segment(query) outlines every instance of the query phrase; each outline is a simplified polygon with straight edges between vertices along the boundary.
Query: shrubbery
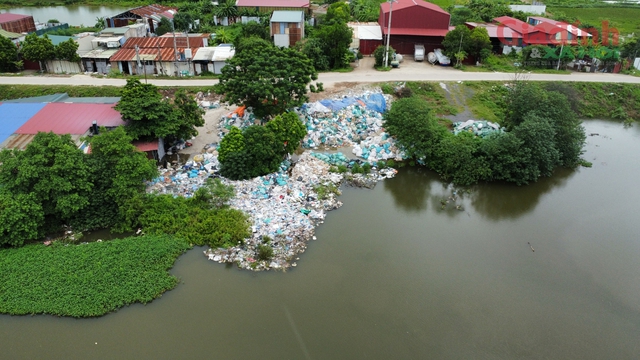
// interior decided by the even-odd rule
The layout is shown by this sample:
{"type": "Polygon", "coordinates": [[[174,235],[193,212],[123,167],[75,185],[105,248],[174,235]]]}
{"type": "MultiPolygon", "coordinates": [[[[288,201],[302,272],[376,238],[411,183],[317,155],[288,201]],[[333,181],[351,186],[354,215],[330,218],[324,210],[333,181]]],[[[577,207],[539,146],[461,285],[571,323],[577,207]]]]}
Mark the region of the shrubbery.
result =
{"type": "Polygon", "coordinates": [[[579,165],[585,138],[584,130],[564,95],[557,92],[545,92],[536,85],[521,82],[513,85],[505,111],[507,115],[503,123],[509,131],[505,133],[498,133],[483,139],[476,137],[469,133],[462,133],[455,135],[439,124],[426,101],[416,97],[405,98],[396,100],[390,110],[384,114],[384,127],[404,148],[407,155],[437,172],[444,178],[460,185],[468,185],[483,181],[499,180],[513,182],[519,185],[537,181],[540,176],[550,176],[557,166],[572,167],[579,165]]]}
{"type": "Polygon", "coordinates": [[[274,172],[277,170],[285,155],[295,151],[306,134],[305,126],[295,113],[291,112],[277,116],[265,126],[254,125],[248,127],[243,130],[233,127],[220,143],[219,158],[221,165],[221,175],[234,180],[252,178],[274,172]]]}

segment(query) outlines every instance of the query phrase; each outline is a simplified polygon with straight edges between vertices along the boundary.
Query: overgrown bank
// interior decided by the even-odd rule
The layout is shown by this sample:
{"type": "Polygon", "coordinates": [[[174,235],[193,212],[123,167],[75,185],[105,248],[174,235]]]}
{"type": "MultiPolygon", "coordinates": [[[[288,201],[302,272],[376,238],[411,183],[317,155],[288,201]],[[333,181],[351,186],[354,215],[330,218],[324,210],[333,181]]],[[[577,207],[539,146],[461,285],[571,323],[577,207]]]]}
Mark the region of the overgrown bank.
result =
{"type": "MultiPolygon", "coordinates": [[[[115,86],[88,86],[54,85],[50,86],[32,85],[0,85],[0,100],[8,100],[31,97],[50,95],[62,93],[66,93],[71,97],[120,97],[122,94],[123,87],[115,86]]],[[[195,86],[191,87],[179,87],[189,93],[208,92],[213,87],[207,86],[195,86]]],[[[161,86],[157,88],[162,91],[175,91],[175,87],[163,87],[161,86]]]]}
{"type": "Polygon", "coordinates": [[[14,315],[37,314],[50,314],[59,316],[86,317],[100,316],[132,303],[147,303],[160,296],[164,292],[175,287],[179,280],[168,273],[178,256],[186,251],[190,246],[186,241],[167,236],[143,236],[77,245],[66,245],[60,242],[55,242],[50,246],[36,244],[0,250],[0,312],[14,315]]]}

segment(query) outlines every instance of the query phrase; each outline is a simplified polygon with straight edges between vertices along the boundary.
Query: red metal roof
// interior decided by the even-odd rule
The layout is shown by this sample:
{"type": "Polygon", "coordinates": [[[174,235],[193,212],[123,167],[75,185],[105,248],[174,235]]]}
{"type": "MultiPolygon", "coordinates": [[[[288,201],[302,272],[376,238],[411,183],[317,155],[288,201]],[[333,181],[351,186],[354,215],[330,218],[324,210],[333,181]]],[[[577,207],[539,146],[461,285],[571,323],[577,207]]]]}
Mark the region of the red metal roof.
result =
{"type": "MultiPolygon", "coordinates": [[[[398,0],[393,6],[394,11],[412,7],[417,6],[432,10],[438,12],[449,15],[448,13],[437,5],[421,0],[398,0]]],[[[381,12],[387,14],[390,10],[390,5],[387,1],[380,4],[381,8],[381,12]]]]}
{"type": "Polygon", "coordinates": [[[308,8],[310,4],[309,0],[237,0],[236,6],[241,7],[279,7],[302,8],[308,8]]]}
{"type": "Polygon", "coordinates": [[[85,134],[92,125],[93,121],[97,121],[98,126],[114,127],[126,124],[122,120],[119,112],[114,109],[112,104],[63,103],[49,103],[28,121],[19,128],[15,133],[20,134],[36,134],[39,132],[47,132],[51,131],[57,134],[67,134],[78,135],[85,134]]]}
{"type": "Polygon", "coordinates": [[[508,27],[517,32],[521,34],[526,34],[537,31],[534,27],[529,24],[518,19],[507,16],[498,17],[493,19],[496,22],[503,25],[508,27]]]}
{"type": "MultiPolygon", "coordinates": [[[[134,49],[136,45],[140,48],[153,48],[157,50],[158,46],[161,48],[173,48],[174,44],[172,37],[155,37],[151,38],[145,37],[133,37],[127,39],[122,48],[129,49],[134,49]]],[[[189,37],[189,45],[193,48],[204,47],[204,37],[189,37]]],[[[187,42],[186,37],[176,37],[176,47],[186,47],[187,42]]]]}
{"type": "MultiPolygon", "coordinates": [[[[148,55],[143,58],[141,56],[141,60],[166,61],[172,61],[176,60],[173,46],[170,48],[160,48],[160,58],[158,58],[158,48],[139,48],[139,55],[148,55]]],[[[123,48],[118,51],[110,57],[109,61],[137,61],[135,49],[123,48]]],[[[192,54],[196,54],[198,47],[193,47],[195,48],[191,48],[192,54]]],[[[183,52],[184,48],[177,47],[178,52],[183,52]]]]}
{"type": "Polygon", "coordinates": [[[139,151],[145,152],[149,151],[158,150],[159,144],[157,138],[156,140],[148,141],[143,141],[139,140],[132,143],[139,151]]]}
{"type": "Polygon", "coordinates": [[[177,12],[177,8],[165,6],[157,4],[151,4],[153,5],[144,6],[130,10],[128,11],[132,13],[142,17],[148,17],[152,15],[162,15],[162,13],[168,10],[173,10],[177,12]]]}
{"type": "MultiPolygon", "coordinates": [[[[450,31],[447,29],[431,29],[409,28],[400,28],[392,27],[391,32],[391,36],[396,35],[424,36],[444,36],[450,31]]],[[[382,26],[383,34],[386,35],[388,28],[382,26]]]]}
{"type": "Polygon", "coordinates": [[[516,39],[523,38],[521,34],[505,26],[493,24],[481,23],[470,22],[466,22],[466,24],[474,28],[477,27],[482,27],[487,29],[488,34],[490,38],[507,38],[516,39]]]}
{"type": "Polygon", "coordinates": [[[33,17],[30,15],[26,15],[10,13],[4,13],[0,14],[0,23],[5,23],[14,21],[26,18],[33,17]]]}

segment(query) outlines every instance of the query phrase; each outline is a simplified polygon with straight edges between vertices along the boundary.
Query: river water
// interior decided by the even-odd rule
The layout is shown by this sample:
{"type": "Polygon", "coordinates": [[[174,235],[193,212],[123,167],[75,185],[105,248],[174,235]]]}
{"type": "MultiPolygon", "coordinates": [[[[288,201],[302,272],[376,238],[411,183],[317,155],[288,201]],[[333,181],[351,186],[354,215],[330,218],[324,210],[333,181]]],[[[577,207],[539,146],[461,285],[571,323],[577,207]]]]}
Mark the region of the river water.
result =
{"type": "Polygon", "coordinates": [[[589,137],[585,158],[594,163],[593,168],[560,172],[531,186],[484,185],[476,187],[459,202],[465,210],[441,209],[440,201],[452,192],[430,172],[413,168],[403,169],[395,179],[385,181],[372,190],[347,188],[341,198],[345,206],[330,213],[296,267],[288,273],[253,273],[205,260],[200,247],[179,258],[172,272],[183,280],[178,287],[148,305],[134,305],[101,318],[80,320],[48,316],[20,317],[0,316],[0,346],[4,358],[125,359],[173,359],[177,358],[356,359],[637,359],[640,352],[640,248],[638,210],[640,167],[640,125],[626,129],[618,122],[587,121],[587,133],[600,133],[589,137]]]}
{"type": "Polygon", "coordinates": [[[83,25],[89,27],[94,26],[97,17],[106,17],[113,16],[128,10],[129,8],[118,6],[98,6],[76,5],[71,5],[67,6],[31,7],[20,7],[4,9],[0,9],[2,13],[6,12],[33,16],[34,20],[40,22],[44,23],[51,19],[56,19],[61,22],[67,23],[71,26],[78,26],[83,25]]]}

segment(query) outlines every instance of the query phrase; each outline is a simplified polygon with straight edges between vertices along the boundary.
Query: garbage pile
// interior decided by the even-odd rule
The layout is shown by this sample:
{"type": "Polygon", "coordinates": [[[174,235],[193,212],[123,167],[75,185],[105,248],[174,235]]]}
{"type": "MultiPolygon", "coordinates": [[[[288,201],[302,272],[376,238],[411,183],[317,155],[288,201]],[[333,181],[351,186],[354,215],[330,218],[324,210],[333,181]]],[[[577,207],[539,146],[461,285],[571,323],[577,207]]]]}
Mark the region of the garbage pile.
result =
{"type": "Polygon", "coordinates": [[[149,183],[146,190],[151,193],[170,194],[177,196],[191,197],[203,184],[209,175],[214,174],[219,168],[219,164],[216,154],[208,153],[199,155],[195,155],[192,161],[188,161],[185,165],[175,165],[167,164],[166,168],[159,167],[160,176],[149,183]]]}
{"type": "Polygon", "coordinates": [[[382,114],[386,109],[390,98],[379,92],[367,92],[358,96],[323,100],[313,103],[305,104],[298,109],[298,113],[306,126],[308,133],[303,142],[303,148],[335,147],[351,146],[382,130],[382,114]]]}
{"type": "Polygon", "coordinates": [[[236,109],[220,119],[219,124],[220,130],[224,129],[229,130],[233,126],[243,129],[251,125],[256,124],[256,120],[255,116],[252,111],[246,108],[246,106],[241,106],[236,109]]]}
{"type": "Polygon", "coordinates": [[[329,173],[329,165],[317,159],[308,153],[304,153],[291,170],[291,175],[287,175],[288,164],[284,163],[279,172],[244,181],[223,181],[234,186],[236,190],[236,197],[230,202],[231,207],[244,211],[250,218],[253,236],[241,247],[210,249],[204,253],[211,260],[219,262],[236,262],[240,268],[255,270],[286,269],[295,265],[294,259],[296,255],[305,251],[308,241],[314,238],[315,226],[323,222],[327,211],[339,208],[343,204],[337,200],[337,189],[344,178],[341,174],[329,173]],[[257,260],[258,247],[263,244],[265,235],[272,239],[269,244],[273,249],[273,258],[267,262],[257,260]],[[321,199],[319,192],[321,187],[334,187],[336,193],[323,193],[321,199]]]}
{"type": "Polygon", "coordinates": [[[377,135],[368,137],[359,143],[354,145],[352,150],[353,154],[370,162],[371,164],[381,160],[386,160],[393,159],[397,161],[403,161],[406,157],[405,153],[397,147],[396,143],[393,138],[384,132],[377,135]]]}
{"type": "Polygon", "coordinates": [[[501,133],[505,131],[498,124],[486,121],[467,120],[466,122],[458,122],[454,124],[454,134],[458,134],[462,132],[469,132],[475,135],[483,138],[488,136],[494,133],[501,133]]]}

